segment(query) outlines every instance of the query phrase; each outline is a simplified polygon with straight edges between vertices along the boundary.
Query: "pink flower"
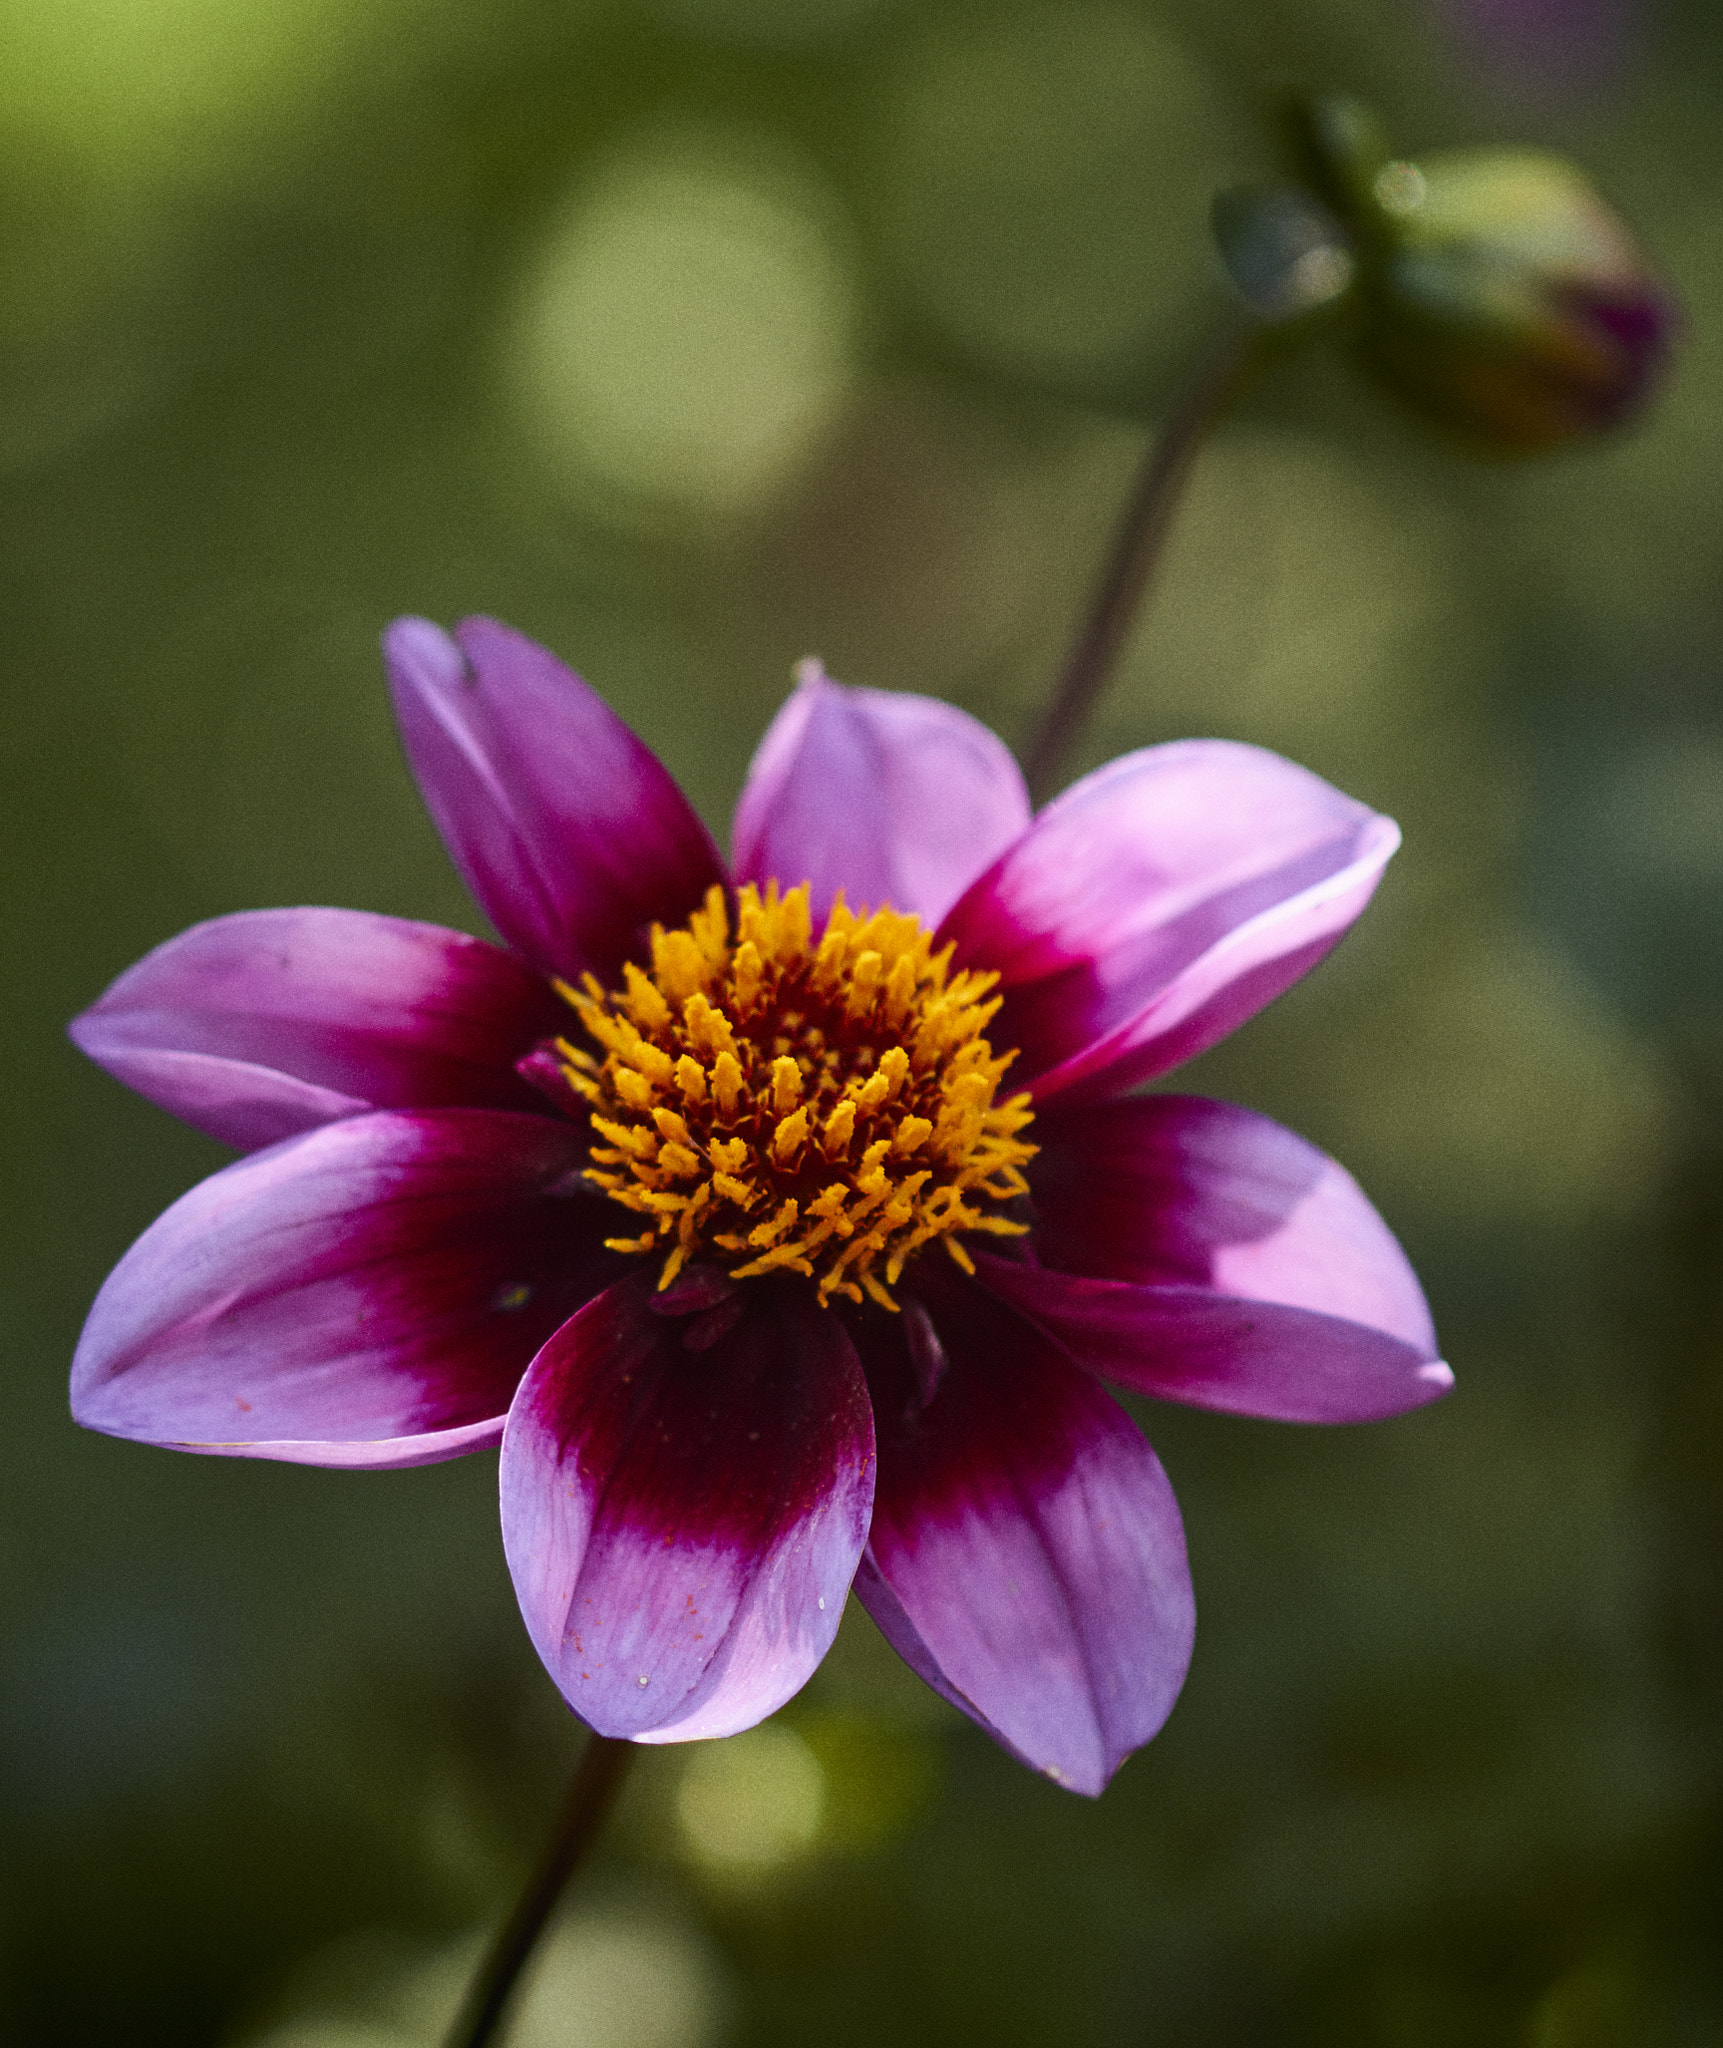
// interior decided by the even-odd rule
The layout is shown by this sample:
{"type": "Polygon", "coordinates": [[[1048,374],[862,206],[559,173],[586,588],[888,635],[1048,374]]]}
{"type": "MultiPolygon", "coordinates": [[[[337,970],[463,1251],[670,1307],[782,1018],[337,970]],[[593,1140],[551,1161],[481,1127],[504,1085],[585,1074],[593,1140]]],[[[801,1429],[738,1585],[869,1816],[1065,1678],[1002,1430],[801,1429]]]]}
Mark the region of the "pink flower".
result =
{"type": "Polygon", "coordinates": [[[728,1734],[757,1722],[799,1690],[830,1645],[851,1585],[906,1662],[1016,1755],[1064,1785],[1092,1793],[1167,1717],[1190,1659],[1194,1614],[1179,1512],[1155,1453],[1100,1382],[1213,1408],[1307,1422],[1379,1418],[1428,1402],[1450,1385],[1415,1276],[1383,1223],[1342,1169],[1267,1118],[1207,1100],[1122,1092],[1210,1046],[1320,959],[1364,906],[1399,838],[1394,825],[1275,755],[1222,741],[1159,746],[1112,762],[1032,818],[1016,764],[985,727],[936,700],[839,688],[810,665],[757,752],[736,816],[733,875],[663,767],[582,682],[535,643],[482,618],[455,632],[401,620],[385,642],[408,757],[455,860],[509,950],[434,927],[333,908],[249,912],[193,928],[137,964],[71,1027],[77,1044],[130,1087],[249,1154],[189,1191],[125,1255],[94,1305],[72,1369],[73,1412],[86,1426],[173,1448],[363,1467],[409,1466],[500,1442],[504,1545],[532,1640],[573,1710],[600,1732],[658,1742],[728,1734]]]}

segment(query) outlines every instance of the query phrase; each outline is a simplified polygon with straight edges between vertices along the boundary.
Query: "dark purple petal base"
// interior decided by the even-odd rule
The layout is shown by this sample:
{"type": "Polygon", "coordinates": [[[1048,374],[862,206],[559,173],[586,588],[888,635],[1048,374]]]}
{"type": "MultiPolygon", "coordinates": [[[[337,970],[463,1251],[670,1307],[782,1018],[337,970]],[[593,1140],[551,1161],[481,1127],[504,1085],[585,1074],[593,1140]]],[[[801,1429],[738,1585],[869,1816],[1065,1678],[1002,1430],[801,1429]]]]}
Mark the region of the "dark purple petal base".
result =
{"type": "Polygon", "coordinates": [[[750,1289],[742,1316],[699,1303],[684,1317],[654,1314],[649,1280],[632,1277],[602,1294],[546,1343],[519,1390],[504,1437],[501,1479],[504,1541],[524,1616],[538,1651],[573,1709],[599,1733],[657,1742],[727,1735],[757,1723],[800,1689],[831,1645],[867,1533],[874,1488],[874,1430],[861,1369],[842,1322],[794,1285],[750,1289]]]}
{"type": "Polygon", "coordinates": [[[354,1117],[248,1157],[194,1187],[149,1228],[110,1275],[91,1312],[73,1364],[72,1409],[79,1422],[115,1435],[177,1448],[335,1465],[404,1466],[434,1461],[498,1441],[515,1385],[544,1338],[623,1267],[602,1245],[609,1207],[577,1189],[583,1150],[574,1126],[498,1112],[456,1110],[354,1117]]]}
{"type": "Polygon", "coordinates": [[[865,1348],[879,1444],[879,1474],[868,1559],[856,1590],[881,1629],[913,1669],[1032,1767],[1073,1790],[1098,1794],[1125,1756],[1159,1731],[1183,1684],[1194,1637],[1194,1605],[1179,1512],[1165,1473],[1133,1421],[1046,1338],[975,1282],[935,1274],[917,1282],[944,1360],[930,1400],[927,1372],[896,1325],[871,1324],[865,1348]]]}

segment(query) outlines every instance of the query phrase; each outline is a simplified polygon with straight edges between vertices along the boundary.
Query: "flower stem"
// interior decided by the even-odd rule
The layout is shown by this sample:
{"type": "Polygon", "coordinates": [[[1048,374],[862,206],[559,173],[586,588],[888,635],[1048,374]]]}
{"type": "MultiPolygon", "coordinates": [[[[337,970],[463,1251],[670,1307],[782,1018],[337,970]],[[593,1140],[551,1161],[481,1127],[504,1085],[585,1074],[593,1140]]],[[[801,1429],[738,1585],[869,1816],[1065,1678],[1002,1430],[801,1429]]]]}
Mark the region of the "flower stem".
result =
{"type": "Polygon", "coordinates": [[[544,1927],[568,1881],[598,1835],[636,1752],[635,1743],[593,1734],[584,1748],[558,1820],[524,1889],[472,1982],[447,2040],[447,2048],[481,2048],[495,2038],[512,1993],[544,1927]]]}
{"type": "Polygon", "coordinates": [[[1225,408],[1251,362],[1259,329],[1243,320],[1233,322],[1212,342],[1147,454],[1123,513],[1106,566],[1052,697],[1024,756],[1026,780],[1037,805],[1051,793],[1065,756],[1099,698],[1153,574],[1201,441],[1225,408]]]}

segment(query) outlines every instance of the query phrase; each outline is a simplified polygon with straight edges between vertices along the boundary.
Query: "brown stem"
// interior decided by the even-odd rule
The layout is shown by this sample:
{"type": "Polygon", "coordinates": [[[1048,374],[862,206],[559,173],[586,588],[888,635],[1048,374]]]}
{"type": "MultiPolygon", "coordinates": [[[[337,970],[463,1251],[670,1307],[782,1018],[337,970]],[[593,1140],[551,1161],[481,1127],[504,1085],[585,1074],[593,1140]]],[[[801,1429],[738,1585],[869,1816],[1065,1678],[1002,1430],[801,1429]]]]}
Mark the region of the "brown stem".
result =
{"type": "Polygon", "coordinates": [[[566,1884],[599,1834],[637,1749],[633,1742],[592,1735],[583,1751],[558,1821],[526,1886],[469,1987],[457,2018],[447,2038],[447,2048],[482,2048],[494,2038],[523,1969],[566,1884]]]}
{"type": "Polygon", "coordinates": [[[1024,755],[1025,777],[1037,805],[1051,793],[1066,753],[1097,702],[1151,578],[1200,443],[1233,394],[1252,357],[1257,329],[1242,321],[1229,326],[1205,353],[1199,368],[1147,453],[1116,533],[1109,559],[1047,709],[1024,755]]]}

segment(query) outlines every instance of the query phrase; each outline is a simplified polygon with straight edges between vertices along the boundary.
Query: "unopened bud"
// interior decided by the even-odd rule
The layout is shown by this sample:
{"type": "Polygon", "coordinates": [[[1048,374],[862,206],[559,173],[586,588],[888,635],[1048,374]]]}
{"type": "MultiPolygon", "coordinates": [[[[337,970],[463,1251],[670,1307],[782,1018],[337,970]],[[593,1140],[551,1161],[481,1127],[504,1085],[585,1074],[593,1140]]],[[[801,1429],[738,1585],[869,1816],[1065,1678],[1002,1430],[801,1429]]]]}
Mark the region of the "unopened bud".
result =
{"type": "Polygon", "coordinates": [[[1409,160],[1388,155],[1381,131],[1353,101],[1325,101],[1307,110],[1307,133],[1327,190],[1351,230],[1359,266],[1358,300],[1366,357],[1396,389],[1422,409],[1501,451],[1542,449],[1610,427],[1639,409],[1665,361],[1677,322],[1674,300],[1625,225],[1573,164],[1553,154],[1526,150],[1456,150],[1409,160]]]}

